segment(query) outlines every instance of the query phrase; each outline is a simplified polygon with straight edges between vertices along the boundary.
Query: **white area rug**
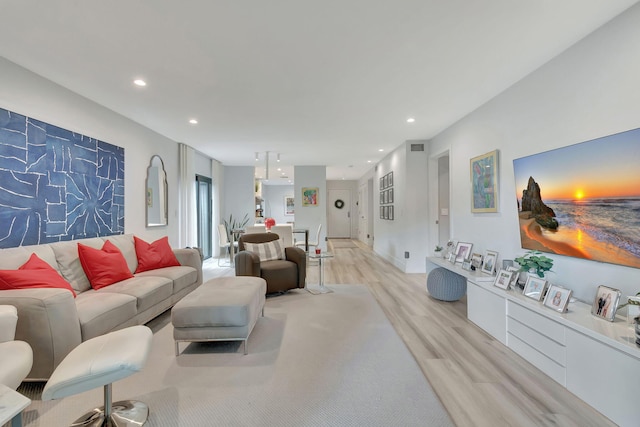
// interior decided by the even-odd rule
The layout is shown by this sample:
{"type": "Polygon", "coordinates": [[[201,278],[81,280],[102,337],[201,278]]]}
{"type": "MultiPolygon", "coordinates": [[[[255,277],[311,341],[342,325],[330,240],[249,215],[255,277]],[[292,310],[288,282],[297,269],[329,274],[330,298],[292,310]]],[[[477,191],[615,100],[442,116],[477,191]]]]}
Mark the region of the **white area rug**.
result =
{"type": "MultiPolygon", "coordinates": [[[[249,354],[244,356],[240,342],[181,344],[182,354],[176,358],[168,312],[148,325],[154,330],[152,354],[144,370],[113,385],[113,400],[132,399],[141,400],[150,406],[149,426],[452,426],[450,419],[407,349],[366,287],[362,285],[333,285],[334,294],[313,295],[303,290],[295,290],[283,295],[267,299],[264,318],[259,320],[249,340],[249,354]]],[[[26,426],[66,426],[89,409],[102,404],[102,388],[57,401],[34,401],[23,414],[26,426]]],[[[19,390],[38,400],[42,385],[26,385],[19,390]]]]}

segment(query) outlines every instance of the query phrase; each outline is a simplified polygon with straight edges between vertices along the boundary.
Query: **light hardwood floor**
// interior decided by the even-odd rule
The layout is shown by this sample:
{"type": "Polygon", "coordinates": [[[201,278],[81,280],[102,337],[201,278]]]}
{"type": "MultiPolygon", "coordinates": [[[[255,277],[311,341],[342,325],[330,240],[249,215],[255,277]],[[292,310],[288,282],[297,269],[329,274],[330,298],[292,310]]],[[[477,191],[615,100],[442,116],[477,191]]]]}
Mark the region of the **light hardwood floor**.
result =
{"type": "MultiPolygon", "coordinates": [[[[344,284],[366,284],[415,358],[421,369],[457,426],[574,426],[587,427],[616,426],[613,423],[499,342],[466,319],[466,298],[456,302],[437,301],[426,293],[426,274],[405,274],[372,252],[370,248],[360,242],[348,240],[330,241],[328,246],[335,256],[325,262],[325,282],[329,287],[344,284]]],[[[318,279],[318,265],[309,265],[307,283],[314,284],[318,279]]]]}

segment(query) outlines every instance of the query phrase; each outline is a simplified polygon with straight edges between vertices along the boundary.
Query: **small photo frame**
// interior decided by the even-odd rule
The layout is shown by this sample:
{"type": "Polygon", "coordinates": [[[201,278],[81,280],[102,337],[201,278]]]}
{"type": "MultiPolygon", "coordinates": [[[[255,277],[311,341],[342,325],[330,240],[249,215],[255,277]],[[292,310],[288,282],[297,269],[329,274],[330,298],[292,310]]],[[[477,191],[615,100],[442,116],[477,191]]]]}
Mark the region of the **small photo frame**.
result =
{"type": "Polygon", "coordinates": [[[454,263],[456,262],[456,254],[454,252],[450,252],[452,253],[449,253],[448,258],[447,258],[449,262],[454,263]]]}
{"type": "Polygon", "coordinates": [[[509,287],[513,274],[514,273],[505,269],[500,269],[500,270],[496,276],[496,279],[493,285],[502,289],[507,290],[509,287]]]}
{"type": "Polygon", "coordinates": [[[519,268],[512,265],[507,267],[506,268],[507,271],[513,272],[513,274],[510,282],[509,285],[510,288],[515,288],[517,285],[518,277],[519,279],[520,270],[519,268]]]}
{"type": "Polygon", "coordinates": [[[462,267],[464,270],[471,271],[471,261],[469,260],[464,260],[462,264],[462,267]]]}
{"type": "Polygon", "coordinates": [[[545,279],[530,275],[529,274],[522,294],[537,301],[542,300],[547,283],[545,279]]]}
{"type": "Polygon", "coordinates": [[[612,322],[614,321],[621,295],[621,291],[610,287],[601,285],[598,288],[592,307],[591,312],[594,316],[599,317],[612,322]]]}
{"type": "Polygon", "coordinates": [[[544,299],[543,305],[556,311],[563,313],[567,311],[568,304],[572,293],[570,289],[565,288],[555,285],[550,285],[549,290],[548,290],[544,299]]]}
{"type": "Polygon", "coordinates": [[[475,268],[473,269],[478,269],[482,266],[482,262],[483,260],[482,254],[477,253],[473,253],[471,256],[471,265],[475,268]]]}
{"type": "Polygon", "coordinates": [[[470,257],[473,244],[471,243],[462,242],[458,242],[455,250],[456,262],[458,262],[462,263],[462,262],[470,257]]]}
{"type": "Polygon", "coordinates": [[[498,252],[489,250],[486,250],[484,257],[484,261],[481,268],[481,272],[492,275],[494,274],[498,257],[498,252]]]}

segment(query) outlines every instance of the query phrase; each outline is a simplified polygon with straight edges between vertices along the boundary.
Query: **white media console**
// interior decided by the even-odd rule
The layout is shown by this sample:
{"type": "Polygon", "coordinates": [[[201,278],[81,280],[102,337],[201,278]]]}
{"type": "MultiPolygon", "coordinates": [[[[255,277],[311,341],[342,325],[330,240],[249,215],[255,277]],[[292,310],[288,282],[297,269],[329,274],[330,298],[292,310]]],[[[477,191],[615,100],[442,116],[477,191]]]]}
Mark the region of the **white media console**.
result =
{"type": "Polygon", "coordinates": [[[426,261],[427,274],[436,267],[442,267],[467,278],[467,317],[471,321],[620,426],[640,427],[640,408],[636,394],[636,388],[640,387],[640,347],[636,346],[633,326],[628,324],[627,319],[618,316],[613,323],[591,315],[591,306],[581,302],[570,302],[567,313],[559,313],[524,295],[518,290],[506,291],[493,285],[495,277],[476,271],[468,271],[442,258],[428,257],[426,261]]]}

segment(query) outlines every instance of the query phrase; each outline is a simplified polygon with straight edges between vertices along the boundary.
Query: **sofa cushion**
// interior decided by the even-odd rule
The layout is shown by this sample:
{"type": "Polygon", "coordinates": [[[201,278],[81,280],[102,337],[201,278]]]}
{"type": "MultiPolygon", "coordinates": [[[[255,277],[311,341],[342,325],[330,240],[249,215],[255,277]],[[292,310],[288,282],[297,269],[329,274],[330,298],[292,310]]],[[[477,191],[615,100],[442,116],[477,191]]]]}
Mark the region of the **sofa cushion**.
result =
{"type": "Polygon", "coordinates": [[[158,276],[170,279],[173,283],[173,293],[175,294],[197,282],[198,277],[198,273],[195,268],[188,266],[179,266],[175,267],[169,267],[157,269],[140,273],[136,273],[136,277],[158,276]]]}
{"type": "Polygon", "coordinates": [[[174,254],[168,242],[168,237],[166,236],[151,243],[148,243],[134,235],[134,241],[138,264],[136,271],[137,273],[166,267],[179,266],[180,264],[174,254]]]}
{"type": "Polygon", "coordinates": [[[58,271],[58,266],[55,255],[50,245],[31,245],[29,246],[23,246],[19,247],[2,249],[0,259],[0,269],[16,269],[28,261],[32,254],[36,254],[41,259],[58,271]]]}
{"type": "Polygon", "coordinates": [[[75,298],[76,294],[70,284],[52,267],[46,262],[41,259],[35,253],[31,255],[28,261],[21,266],[16,270],[0,270],[0,290],[24,289],[35,288],[60,288],[69,290],[75,298]]]}
{"type": "MultiPolygon", "coordinates": [[[[65,278],[77,292],[83,292],[92,288],[90,283],[83,269],[79,259],[77,241],[66,241],[49,244],[55,254],[59,270],[65,278]]],[[[84,245],[99,249],[103,246],[104,242],[102,238],[91,238],[80,240],[84,245]]]]}
{"type": "Polygon", "coordinates": [[[90,290],[79,294],[75,301],[81,330],[82,341],[107,333],[126,322],[134,318],[137,313],[137,300],[134,296],[121,293],[109,292],[99,292],[94,290],[90,290]]]}
{"type": "Polygon", "coordinates": [[[245,250],[252,252],[258,255],[261,262],[267,261],[278,260],[283,259],[284,252],[283,241],[280,239],[264,243],[244,243],[245,250]]]}
{"type": "Polygon", "coordinates": [[[142,312],[171,297],[173,290],[173,285],[172,280],[163,277],[153,276],[142,277],[138,276],[125,280],[121,281],[110,286],[102,288],[97,292],[102,293],[112,292],[130,295],[136,298],[137,302],[137,312],[142,312]]]}
{"type": "Polygon", "coordinates": [[[125,234],[121,235],[114,235],[101,238],[105,241],[109,241],[115,245],[121,252],[127,263],[129,269],[132,273],[136,271],[138,263],[134,243],[133,234],[125,234]]]}
{"type": "Polygon", "coordinates": [[[89,280],[92,287],[96,290],[120,281],[128,279],[133,277],[121,252],[112,242],[106,241],[101,250],[95,249],[78,242],[78,252],[81,264],[89,280]]]}

